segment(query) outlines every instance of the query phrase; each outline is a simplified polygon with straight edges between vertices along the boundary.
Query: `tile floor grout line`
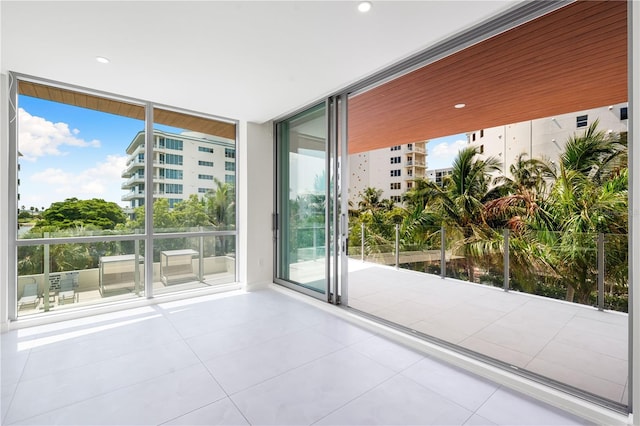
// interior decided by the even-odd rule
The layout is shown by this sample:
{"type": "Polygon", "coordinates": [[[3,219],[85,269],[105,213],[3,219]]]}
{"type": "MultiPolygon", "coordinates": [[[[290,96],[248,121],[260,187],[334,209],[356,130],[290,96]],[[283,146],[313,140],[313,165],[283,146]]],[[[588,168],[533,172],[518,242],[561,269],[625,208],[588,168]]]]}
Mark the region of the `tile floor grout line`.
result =
{"type": "Polygon", "coordinates": [[[192,367],[197,364],[192,364],[160,375],[148,378],[115,388],[108,391],[85,398],[44,411],[34,415],[14,420],[11,424],[17,424],[17,422],[21,422],[41,416],[53,412],[95,399],[103,397],[107,395],[112,394],[127,388],[135,386],[161,378],[192,367]]]}
{"type": "Polygon", "coordinates": [[[394,374],[378,383],[374,385],[370,388],[360,393],[333,410],[315,421],[309,424],[309,426],[315,425],[317,423],[351,403],[360,398],[366,394],[381,386],[391,380],[400,375],[394,371],[394,374]]]}
{"type": "Polygon", "coordinates": [[[348,349],[347,347],[343,347],[319,356],[314,358],[294,367],[290,368],[275,375],[264,379],[249,386],[231,393],[229,395],[230,399],[233,396],[269,381],[282,376],[293,371],[301,368],[319,360],[323,358],[334,354],[343,350],[348,349]]]}
{"type": "Polygon", "coordinates": [[[19,377],[15,383],[15,388],[14,388],[5,413],[2,417],[0,423],[0,425],[3,424],[10,411],[16,394],[21,381],[24,374],[24,370],[26,369],[26,366],[30,356],[31,356],[31,350],[30,348],[27,354],[25,362],[19,377]]]}
{"type": "MultiPolygon", "coordinates": [[[[409,376],[401,372],[399,374],[411,381],[415,384],[426,390],[435,394],[445,399],[455,405],[467,411],[472,412],[472,415],[476,413],[477,409],[473,410],[469,408],[462,405],[455,400],[435,390],[428,387],[414,379],[412,376],[409,376]]],[[[487,399],[480,405],[484,405],[489,398],[496,392],[500,385],[496,385],[496,388],[487,399]]],[[[469,375],[468,373],[464,375],[469,375]]]]}

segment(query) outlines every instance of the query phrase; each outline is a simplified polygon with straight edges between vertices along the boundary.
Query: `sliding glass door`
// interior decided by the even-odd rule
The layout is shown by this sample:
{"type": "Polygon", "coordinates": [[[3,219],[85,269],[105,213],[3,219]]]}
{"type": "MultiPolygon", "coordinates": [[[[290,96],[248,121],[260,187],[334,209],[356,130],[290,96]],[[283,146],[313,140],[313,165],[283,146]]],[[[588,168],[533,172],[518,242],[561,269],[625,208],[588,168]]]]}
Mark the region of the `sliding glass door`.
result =
{"type": "Polygon", "coordinates": [[[278,173],[277,192],[277,256],[276,281],[319,298],[325,298],[328,293],[328,232],[327,197],[328,177],[327,109],[324,103],[281,122],[277,126],[278,139],[277,156],[278,173]]]}

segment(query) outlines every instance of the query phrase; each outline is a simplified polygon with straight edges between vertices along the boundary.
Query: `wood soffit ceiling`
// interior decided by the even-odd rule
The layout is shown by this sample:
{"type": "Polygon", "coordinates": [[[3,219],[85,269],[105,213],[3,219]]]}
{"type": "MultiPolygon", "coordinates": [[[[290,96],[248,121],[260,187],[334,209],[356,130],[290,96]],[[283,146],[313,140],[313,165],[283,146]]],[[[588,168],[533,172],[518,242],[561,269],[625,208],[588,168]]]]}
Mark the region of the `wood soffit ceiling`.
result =
{"type": "Polygon", "coordinates": [[[349,152],[354,153],[457,134],[508,124],[619,103],[627,101],[627,1],[579,1],[479,43],[396,79],[351,98],[349,102],[349,152]],[[454,104],[466,103],[465,109],[455,109],[454,104]]]}
{"type": "MultiPolygon", "coordinates": [[[[145,120],[145,111],[143,106],[137,105],[93,95],[36,83],[25,81],[20,81],[18,87],[19,94],[28,96],[62,103],[141,120],[145,120]]],[[[236,136],[235,125],[231,123],[205,118],[183,113],[154,108],[154,122],[161,124],[235,140],[236,136]]]]}

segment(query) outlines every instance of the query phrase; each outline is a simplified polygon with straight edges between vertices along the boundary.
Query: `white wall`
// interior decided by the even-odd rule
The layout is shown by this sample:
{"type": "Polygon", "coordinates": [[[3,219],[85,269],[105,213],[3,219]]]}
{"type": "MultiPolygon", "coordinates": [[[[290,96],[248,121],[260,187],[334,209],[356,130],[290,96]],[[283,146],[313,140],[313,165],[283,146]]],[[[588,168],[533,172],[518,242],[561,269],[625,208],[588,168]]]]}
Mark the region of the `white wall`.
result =
{"type": "Polygon", "coordinates": [[[273,132],[273,124],[269,122],[262,124],[241,122],[239,126],[239,147],[236,157],[238,176],[238,184],[239,220],[238,224],[240,244],[238,253],[239,269],[239,281],[245,285],[249,291],[273,282],[273,243],[272,220],[274,193],[274,168],[273,155],[274,149],[273,132]]]}

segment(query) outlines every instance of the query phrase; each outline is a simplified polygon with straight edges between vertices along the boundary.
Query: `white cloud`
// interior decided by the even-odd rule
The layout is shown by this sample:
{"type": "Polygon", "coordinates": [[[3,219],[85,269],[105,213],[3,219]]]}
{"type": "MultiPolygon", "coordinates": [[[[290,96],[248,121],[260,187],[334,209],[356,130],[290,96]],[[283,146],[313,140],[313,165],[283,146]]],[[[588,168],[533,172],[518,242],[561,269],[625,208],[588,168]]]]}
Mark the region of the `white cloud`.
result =
{"type": "Polygon", "coordinates": [[[442,142],[434,146],[429,154],[429,158],[440,159],[453,159],[457,155],[459,151],[467,146],[467,142],[464,140],[458,140],[451,143],[442,142]]]}
{"type": "MultiPolygon", "coordinates": [[[[53,202],[73,197],[82,199],[93,198],[101,198],[121,204],[121,197],[124,193],[120,186],[122,181],[121,174],[126,166],[127,156],[109,155],[104,162],[98,163],[93,167],[76,172],[54,168],[48,168],[32,175],[29,180],[29,184],[35,185],[38,189],[39,200],[32,204],[47,206],[53,202]]],[[[30,195],[25,192],[25,196],[30,195]]]]}
{"type": "Polygon", "coordinates": [[[78,147],[100,147],[100,141],[96,139],[89,141],[76,137],[81,131],[77,129],[70,129],[68,124],[62,122],[54,123],[41,117],[31,115],[23,109],[19,107],[19,123],[18,127],[19,133],[19,151],[23,155],[22,159],[30,161],[34,161],[39,157],[50,155],[66,155],[60,148],[64,145],[78,147]]]}

